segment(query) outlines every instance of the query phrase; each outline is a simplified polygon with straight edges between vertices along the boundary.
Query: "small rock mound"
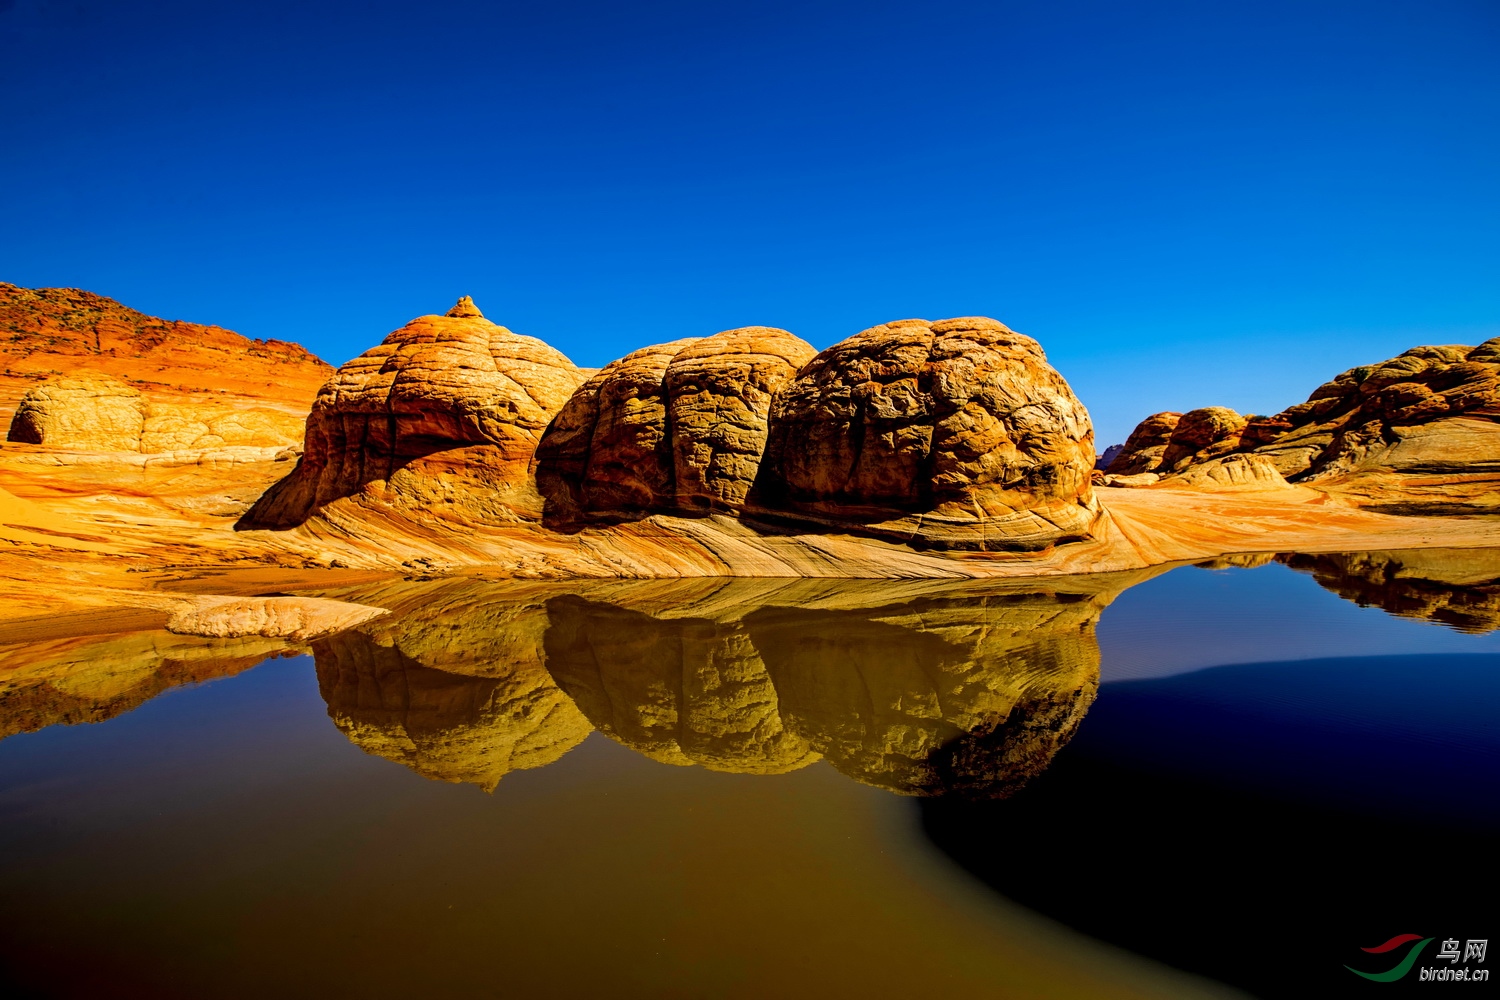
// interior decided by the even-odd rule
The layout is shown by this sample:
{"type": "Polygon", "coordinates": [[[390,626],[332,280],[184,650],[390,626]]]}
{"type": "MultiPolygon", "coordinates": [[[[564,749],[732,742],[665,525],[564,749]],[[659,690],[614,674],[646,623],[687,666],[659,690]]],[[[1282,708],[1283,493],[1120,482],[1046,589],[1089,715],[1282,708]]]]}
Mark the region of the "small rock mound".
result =
{"type": "Polygon", "coordinates": [[[826,526],[944,547],[988,549],[1036,549],[1087,534],[1099,512],[1092,494],[1093,434],[1089,415],[1061,376],[1049,366],[1037,342],[985,317],[939,321],[907,320],[874,327],[821,352],[777,396],[771,412],[769,437],[753,507],[826,526]]]}
{"type": "Polygon", "coordinates": [[[1154,414],[1141,421],[1128,437],[1122,449],[1104,470],[1108,474],[1118,476],[1135,476],[1153,472],[1161,465],[1162,456],[1183,414],[1169,411],[1154,414]]]}
{"type": "Polygon", "coordinates": [[[235,448],[284,448],[301,443],[302,419],[281,410],[248,407],[222,402],[178,402],[152,399],[118,378],[98,372],[82,372],[47,380],[27,391],[20,401],[7,435],[9,441],[34,444],[66,451],[160,454],[235,448]]]}
{"type": "Polygon", "coordinates": [[[139,452],[146,411],[146,401],[139,391],[113,376],[95,373],[81,373],[49,380],[27,391],[20,401],[9,428],[7,440],[64,449],[106,452],[139,452]]]}
{"type": "Polygon", "coordinates": [[[538,518],[541,505],[529,476],[530,460],[543,431],[586,376],[564,355],[535,338],[518,335],[483,318],[467,297],[445,316],[422,316],[386,337],[382,343],[342,366],[320,391],[307,420],[305,451],[295,470],[265,494],[239,525],[248,528],[285,528],[299,524],[325,504],[361,493],[439,513],[450,507],[466,519],[512,521],[538,518]]]}
{"type": "Polygon", "coordinates": [[[816,352],[810,345],[783,329],[750,327],[643,348],[605,367],[580,387],[545,434],[537,453],[537,484],[559,519],[631,516],[652,512],[738,511],[754,483],[767,437],[772,398],[816,352]]]}

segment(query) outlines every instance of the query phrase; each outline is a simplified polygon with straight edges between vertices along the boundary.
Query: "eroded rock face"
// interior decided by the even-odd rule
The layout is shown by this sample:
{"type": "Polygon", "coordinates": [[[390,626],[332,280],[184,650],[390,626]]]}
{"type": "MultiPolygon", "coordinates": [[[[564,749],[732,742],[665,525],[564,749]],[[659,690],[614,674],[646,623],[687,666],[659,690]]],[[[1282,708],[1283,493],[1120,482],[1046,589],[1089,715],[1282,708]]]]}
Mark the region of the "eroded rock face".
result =
{"type": "Polygon", "coordinates": [[[898,539],[951,547],[1034,549],[1086,534],[1098,514],[1090,485],[1094,459],[1092,426],[1087,413],[1035,341],[987,318],[962,318],[933,323],[910,319],[869,329],[820,353],[777,395],[771,411],[769,437],[753,505],[766,512],[794,514],[819,524],[867,531],[898,539]]]}
{"type": "Polygon", "coordinates": [[[1162,455],[1159,467],[1152,470],[1164,474],[1181,472],[1192,465],[1225,455],[1235,450],[1240,443],[1241,434],[1247,423],[1247,418],[1227,407],[1208,407],[1190,411],[1182,415],[1174,428],[1162,455]]]}
{"type": "MultiPolygon", "coordinates": [[[[1247,471],[1268,482],[1268,466],[1291,483],[1313,484],[1398,513],[1485,511],[1500,505],[1500,337],[1477,346],[1418,346],[1389,361],[1350,369],[1316,389],[1307,400],[1274,415],[1243,418],[1224,408],[1211,408],[1184,415],[1155,465],[1144,447],[1132,458],[1129,446],[1109,472],[1152,472],[1171,477],[1179,485],[1214,466],[1196,479],[1208,485],[1247,471]],[[1255,464],[1230,467],[1238,455],[1255,464]],[[1201,415],[1188,434],[1189,417],[1201,415]]],[[[1131,439],[1159,436],[1159,414],[1144,421],[1131,439]]]]}
{"type": "Polygon", "coordinates": [[[294,413],[215,402],[211,397],[195,403],[151,398],[115,376],[93,372],[81,372],[46,380],[27,391],[19,403],[8,432],[8,440],[70,451],[161,454],[236,448],[284,448],[301,444],[302,418],[294,413]]]}
{"type": "Polygon", "coordinates": [[[49,380],[27,391],[20,401],[11,423],[7,437],[8,441],[47,445],[55,448],[109,452],[120,451],[139,452],[147,405],[141,393],[117,378],[97,373],[81,373],[49,380]]]}
{"type": "Polygon", "coordinates": [[[320,391],[307,420],[305,451],[294,472],[271,489],[242,522],[242,526],[283,528],[299,524],[324,504],[360,493],[421,508],[441,517],[451,505],[461,517],[481,521],[516,521],[540,517],[540,501],[530,476],[530,462],[543,431],[586,376],[563,355],[536,338],[517,335],[483,318],[467,297],[445,316],[422,316],[389,335],[381,344],[342,366],[320,391]]]}
{"type": "Polygon", "coordinates": [[[253,340],[223,328],[151,317],[106,297],[78,289],[60,288],[25,289],[0,281],[0,328],[8,331],[0,344],[0,419],[8,418],[19,399],[33,386],[59,373],[73,376],[85,371],[112,376],[146,393],[152,401],[224,404],[233,410],[248,407],[282,412],[294,420],[292,440],[301,439],[301,425],[316,391],[332,372],[331,367],[296,344],[273,340],[253,340]]]}
{"type": "Polygon", "coordinates": [[[545,435],[537,453],[537,483],[559,517],[608,517],[653,512],[737,511],[743,507],[758,470],[767,435],[767,422],[773,396],[815,353],[812,347],[785,330],[753,326],[644,348],[608,365],[580,387],[545,435]]]}
{"type": "Polygon", "coordinates": [[[1128,437],[1121,451],[1104,471],[1111,475],[1133,476],[1153,472],[1159,468],[1162,458],[1172,434],[1183,414],[1169,411],[1151,415],[1140,422],[1128,437]]]}

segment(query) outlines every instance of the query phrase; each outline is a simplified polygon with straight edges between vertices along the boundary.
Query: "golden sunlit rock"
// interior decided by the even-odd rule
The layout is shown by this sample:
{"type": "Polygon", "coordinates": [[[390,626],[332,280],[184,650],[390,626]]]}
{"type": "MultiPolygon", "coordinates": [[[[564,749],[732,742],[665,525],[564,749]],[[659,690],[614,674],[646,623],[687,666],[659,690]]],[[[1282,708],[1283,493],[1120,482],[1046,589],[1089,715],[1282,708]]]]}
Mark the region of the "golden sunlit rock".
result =
{"type": "Polygon", "coordinates": [[[247,528],[295,527],[328,503],[362,494],[439,517],[478,522],[539,519],[542,506],[528,470],[541,433],[586,376],[564,356],[536,338],[520,336],[483,318],[470,300],[444,316],[422,316],[386,337],[380,345],[343,365],[321,389],[308,417],[303,455],[292,473],[267,492],[241,522],[247,528]]]}
{"type": "Polygon", "coordinates": [[[1089,415],[1035,341],[985,317],[938,321],[906,320],[871,328],[818,354],[777,397],[771,411],[769,438],[753,505],[760,511],[792,514],[816,524],[941,547],[1000,550],[1038,549],[1088,535],[1101,513],[1092,495],[1093,433],[1089,415]]]}
{"type": "Polygon", "coordinates": [[[766,442],[768,416],[774,396],[815,353],[810,345],[784,330],[751,327],[644,348],[608,365],[579,388],[548,431],[537,452],[539,486],[549,501],[549,510],[564,520],[581,514],[603,519],[642,512],[740,510],[755,481],[766,442]]]}
{"type": "Polygon", "coordinates": [[[1500,337],[1474,347],[1458,345],[1415,347],[1388,361],[1352,368],[1316,389],[1307,400],[1271,416],[1243,417],[1218,406],[1182,415],[1159,413],[1142,421],[1108,469],[1107,485],[1272,490],[1284,481],[1306,485],[1346,501],[1389,513],[1430,515],[1480,513],[1500,508],[1500,337]]]}

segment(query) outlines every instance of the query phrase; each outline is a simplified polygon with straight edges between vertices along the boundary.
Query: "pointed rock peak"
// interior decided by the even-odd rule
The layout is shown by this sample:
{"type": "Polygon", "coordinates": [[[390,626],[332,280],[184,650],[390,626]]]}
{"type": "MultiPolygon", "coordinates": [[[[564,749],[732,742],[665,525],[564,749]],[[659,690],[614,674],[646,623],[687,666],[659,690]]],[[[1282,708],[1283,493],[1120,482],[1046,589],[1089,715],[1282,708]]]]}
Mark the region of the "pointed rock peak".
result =
{"type": "Polygon", "coordinates": [[[447,312],[445,316],[459,318],[483,318],[483,314],[474,303],[472,297],[465,295],[458,300],[454,307],[447,312]]]}

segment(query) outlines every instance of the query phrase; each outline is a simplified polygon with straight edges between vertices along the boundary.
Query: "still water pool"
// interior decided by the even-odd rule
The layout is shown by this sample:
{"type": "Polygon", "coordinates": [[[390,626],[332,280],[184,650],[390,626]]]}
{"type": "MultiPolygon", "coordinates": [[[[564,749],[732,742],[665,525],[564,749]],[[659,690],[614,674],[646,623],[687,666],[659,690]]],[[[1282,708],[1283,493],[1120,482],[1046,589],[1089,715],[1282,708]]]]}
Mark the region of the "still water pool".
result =
{"type": "Polygon", "coordinates": [[[393,609],[392,616],[314,645],[311,655],[263,660],[248,646],[138,634],[1,648],[0,753],[0,975],[10,996],[293,997],[1077,997],[1346,996],[1414,985],[1366,982],[1345,968],[1388,969],[1393,961],[1361,950],[1403,933],[1486,940],[1496,925],[1492,869],[1500,821],[1500,560],[1495,553],[1432,551],[1226,560],[1214,567],[1021,583],[746,581],[551,584],[415,581],[332,594],[393,609]]]}

